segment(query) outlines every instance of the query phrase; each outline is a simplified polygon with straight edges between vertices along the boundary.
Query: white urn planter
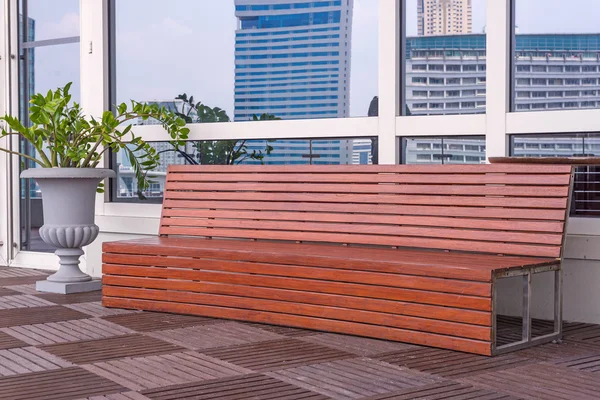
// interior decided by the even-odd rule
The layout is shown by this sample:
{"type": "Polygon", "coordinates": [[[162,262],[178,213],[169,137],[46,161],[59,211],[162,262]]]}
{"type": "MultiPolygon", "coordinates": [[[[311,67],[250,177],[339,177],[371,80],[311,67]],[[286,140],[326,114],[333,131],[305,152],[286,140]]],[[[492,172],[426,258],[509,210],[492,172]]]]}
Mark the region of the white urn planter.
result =
{"type": "Polygon", "coordinates": [[[55,253],[59,258],[60,267],[58,271],[50,276],[45,280],[36,282],[36,290],[40,291],[65,294],[101,290],[101,281],[93,278],[79,269],[80,256],[84,254],[82,247],[89,245],[97,238],[99,231],[98,226],[94,224],[96,191],[98,185],[103,179],[116,177],[115,172],[109,169],[87,168],[32,168],[21,172],[21,178],[32,178],[39,184],[42,194],[44,224],[39,231],[40,237],[44,242],[57,248],[55,253]]]}

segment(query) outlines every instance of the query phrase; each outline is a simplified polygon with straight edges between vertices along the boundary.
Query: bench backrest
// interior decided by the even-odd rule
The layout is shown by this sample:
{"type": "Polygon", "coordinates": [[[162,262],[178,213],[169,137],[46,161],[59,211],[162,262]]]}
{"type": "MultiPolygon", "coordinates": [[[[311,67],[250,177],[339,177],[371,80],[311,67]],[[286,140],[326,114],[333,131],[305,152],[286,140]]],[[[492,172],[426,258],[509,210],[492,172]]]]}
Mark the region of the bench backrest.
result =
{"type": "Polygon", "coordinates": [[[571,167],[563,165],[492,164],[488,165],[417,165],[257,166],[170,166],[168,170],[160,230],[160,235],[171,235],[317,242],[419,248],[559,258],[561,254],[571,179],[571,167]]]}

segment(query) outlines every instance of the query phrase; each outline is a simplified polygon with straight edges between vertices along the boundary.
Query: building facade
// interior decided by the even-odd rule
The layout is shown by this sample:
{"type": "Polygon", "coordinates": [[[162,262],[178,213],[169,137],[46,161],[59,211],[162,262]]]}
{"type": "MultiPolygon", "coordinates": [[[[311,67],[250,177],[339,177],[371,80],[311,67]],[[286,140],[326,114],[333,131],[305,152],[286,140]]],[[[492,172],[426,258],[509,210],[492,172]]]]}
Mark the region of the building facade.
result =
{"type": "Polygon", "coordinates": [[[472,0],[417,0],[417,15],[418,21],[417,31],[419,36],[426,36],[456,34],[467,34],[472,33],[472,0]]]}
{"type": "Polygon", "coordinates": [[[254,114],[270,113],[284,119],[349,117],[349,91],[353,0],[308,1],[304,0],[235,0],[235,14],[238,20],[235,43],[235,86],[234,121],[250,120],[254,114]]]}
{"type": "MultiPolygon", "coordinates": [[[[516,40],[512,108],[516,111],[524,111],[597,108],[600,104],[600,34],[518,34],[516,40]]],[[[407,70],[406,91],[407,105],[412,115],[485,113],[486,103],[486,35],[447,35],[434,37],[415,37],[407,39],[407,70]]]]}

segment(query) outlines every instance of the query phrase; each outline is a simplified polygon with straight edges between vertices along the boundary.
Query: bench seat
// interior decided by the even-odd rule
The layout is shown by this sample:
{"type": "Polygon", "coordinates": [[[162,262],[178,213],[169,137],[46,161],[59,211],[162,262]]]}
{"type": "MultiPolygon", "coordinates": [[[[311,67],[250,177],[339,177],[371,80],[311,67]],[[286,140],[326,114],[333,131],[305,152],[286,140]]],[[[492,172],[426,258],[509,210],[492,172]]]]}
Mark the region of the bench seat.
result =
{"type": "Polygon", "coordinates": [[[280,325],[372,337],[487,355],[494,355],[561,337],[560,280],[562,250],[571,178],[571,166],[493,165],[407,166],[169,166],[159,237],[103,243],[103,306],[188,314],[280,325]],[[523,276],[523,340],[505,345],[497,336],[497,281],[506,277],[523,276]],[[555,330],[550,334],[532,338],[531,297],[531,275],[542,272],[555,272],[555,330]]]}
{"type": "Polygon", "coordinates": [[[325,330],[479,353],[491,355],[493,284],[497,275],[513,270],[559,265],[559,259],[518,257],[408,249],[365,248],[320,244],[305,244],[232,240],[157,237],[153,238],[105,243],[103,260],[104,280],[104,304],[111,307],[133,308],[182,313],[325,330]]]}

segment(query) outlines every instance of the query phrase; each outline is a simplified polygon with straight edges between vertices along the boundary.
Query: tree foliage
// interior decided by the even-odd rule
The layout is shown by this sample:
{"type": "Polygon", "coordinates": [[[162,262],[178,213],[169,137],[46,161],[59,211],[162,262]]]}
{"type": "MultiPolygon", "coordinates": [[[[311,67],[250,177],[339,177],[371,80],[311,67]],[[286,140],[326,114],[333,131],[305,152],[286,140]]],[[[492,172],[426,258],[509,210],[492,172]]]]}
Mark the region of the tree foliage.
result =
{"type": "MultiPolygon", "coordinates": [[[[217,141],[195,141],[192,145],[195,154],[191,154],[186,151],[184,146],[173,143],[174,149],[189,164],[216,165],[229,165],[238,164],[246,160],[254,160],[262,162],[263,158],[272,152],[273,148],[270,144],[271,140],[267,140],[264,150],[249,150],[247,140],[219,140],[217,141]]],[[[217,107],[212,108],[200,102],[195,103],[193,95],[188,98],[187,94],[181,94],[175,98],[183,102],[181,109],[176,114],[188,123],[197,123],[230,122],[231,120],[224,109],[217,107]]],[[[281,119],[271,114],[263,114],[259,116],[253,115],[252,121],[278,120],[281,119]]]]}

